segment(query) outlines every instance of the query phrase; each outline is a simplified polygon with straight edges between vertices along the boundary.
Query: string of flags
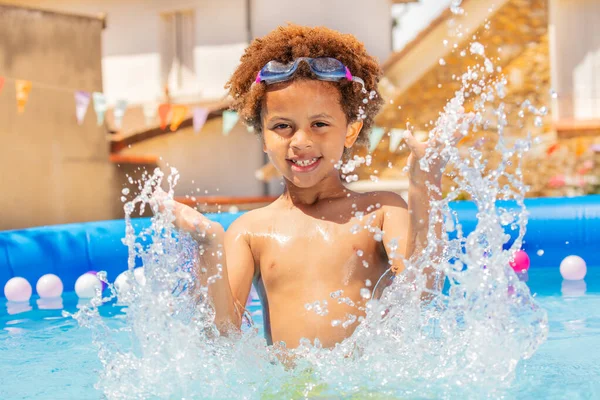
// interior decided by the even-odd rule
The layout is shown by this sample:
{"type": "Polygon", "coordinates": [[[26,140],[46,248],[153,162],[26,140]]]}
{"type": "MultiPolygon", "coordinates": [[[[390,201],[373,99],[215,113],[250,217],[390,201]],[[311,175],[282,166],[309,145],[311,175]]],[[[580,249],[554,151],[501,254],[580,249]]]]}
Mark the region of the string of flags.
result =
{"type": "MultiPolygon", "coordinates": [[[[142,107],[145,122],[147,126],[153,125],[158,113],[160,128],[164,130],[176,131],[190,113],[190,107],[180,104],[166,104],[146,103],[142,107]]],[[[89,92],[81,90],[74,90],[75,115],[76,121],[81,126],[91,103],[96,115],[97,126],[103,125],[108,107],[106,96],[101,92],[89,92]]],[[[23,113],[33,86],[32,81],[19,79],[14,79],[0,76],[0,96],[7,80],[13,80],[15,84],[17,109],[19,113],[23,113]]],[[[199,133],[207,121],[210,110],[203,107],[192,107],[191,112],[194,132],[199,133]]],[[[123,120],[128,107],[127,101],[123,99],[118,99],[113,109],[114,125],[118,130],[122,128],[123,120]]],[[[230,110],[224,110],[222,132],[227,137],[238,122],[239,118],[237,112],[230,110]]],[[[39,83],[35,83],[36,87],[48,88],[56,90],[67,91],[73,90],[39,83]]],[[[248,127],[249,132],[253,131],[248,127]]]]}
{"type": "MultiPolygon", "coordinates": [[[[205,124],[210,113],[209,109],[202,107],[190,107],[180,104],[168,104],[146,103],[142,107],[145,123],[148,127],[153,125],[158,114],[160,128],[164,130],[168,129],[174,133],[191,112],[194,133],[199,133],[205,124]]],[[[104,124],[105,116],[108,107],[106,96],[100,92],[74,91],[75,113],[77,124],[82,125],[91,103],[95,112],[98,126],[104,124]]],[[[368,149],[371,154],[378,146],[386,132],[389,137],[389,152],[397,152],[404,135],[405,129],[392,129],[388,131],[382,127],[374,126],[370,132],[368,149]]],[[[16,92],[16,100],[18,112],[23,113],[33,85],[31,81],[18,79],[14,79],[16,92]]],[[[222,117],[222,134],[227,137],[240,120],[237,112],[230,110],[224,110],[222,117]]],[[[114,124],[117,129],[121,129],[124,117],[128,107],[127,101],[123,99],[118,99],[113,109],[114,124]]],[[[72,91],[68,89],[36,83],[36,86],[65,91],[72,91]]],[[[8,78],[0,76],[0,95],[8,78]]],[[[249,132],[253,131],[252,127],[247,127],[249,132]]]]}

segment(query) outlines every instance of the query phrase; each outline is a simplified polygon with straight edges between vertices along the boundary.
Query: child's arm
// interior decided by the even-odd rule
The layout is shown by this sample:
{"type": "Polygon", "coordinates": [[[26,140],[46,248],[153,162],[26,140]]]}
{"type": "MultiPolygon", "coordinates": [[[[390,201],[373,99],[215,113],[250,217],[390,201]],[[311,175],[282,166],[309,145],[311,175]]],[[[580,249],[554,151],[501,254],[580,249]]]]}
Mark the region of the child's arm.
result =
{"type": "Polygon", "coordinates": [[[246,301],[250,292],[255,269],[253,256],[247,238],[244,223],[244,217],[242,216],[232,223],[225,233],[222,228],[219,232],[208,235],[205,241],[199,243],[204,250],[204,254],[200,258],[198,275],[201,285],[208,288],[208,294],[215,310],[215,324],[220,331],[225,334],[231,329],[240,327],[246,301]]]}
{"type": "Polygon", "coordinates": [[[196,274],[201,287],[208,287],[208,294],[211,299],[216,313],[215,324],[222,333],[226,333],[233,327],[239,328],[246,300],[250,292],[254,270],[254,264],[253,257],[245,237],[242,233],[244,216],[237,219],[226,232],[219,223],[210,220],[192,208],[185,205],[166,198],[164,192],[158,191],[154,198],[160,210],[164,210],[165,205],[171,207],[175,218],[174,223],[177,229],[190,233],[199,246],[201,252],[196,274]]]}
{"type": "MultiPolygon", "coordinates": [[[[404,265],[399,256],[403,256],[408,259],[426,249],[429,221],[430,201],[431,197],[428,193],[426,187],[411,184],[408,195],[408,204],[398,195],[388,193],[382,207],[384,214],[382,227],[383,233],[383,242],[393,270],[397,273],[404,271],[404,265]]],[[[433,289],[435,284],[436,272],[432,267],[425,267],[424,271],[427,278],[427,289],[433,289]]],[[[437,223],[435,227],[436,238],[441,234],[441,224],[437,223]]]]}

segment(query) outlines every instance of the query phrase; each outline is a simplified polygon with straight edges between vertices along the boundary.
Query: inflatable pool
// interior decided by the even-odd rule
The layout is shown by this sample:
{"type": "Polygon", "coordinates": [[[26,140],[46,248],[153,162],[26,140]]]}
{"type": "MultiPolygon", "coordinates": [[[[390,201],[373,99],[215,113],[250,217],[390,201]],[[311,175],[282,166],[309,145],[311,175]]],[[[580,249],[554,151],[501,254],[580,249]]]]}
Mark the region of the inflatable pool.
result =
{"type": "MultiPolygon", "coordinates": [[[[82,329],[73,318],[65,316],[64,312],[74,313],[90,301],[78,298],[73,291],[76,278],[90,270],[105,270],[111,282],[126,268],[127,250],[121,241],[125,232],[125,221],[117,220],[55,226],[0,232],[0,282],[3,286],[9,278],[19,276],[28,280],[35,291],[35,283],[40,276],[50,272],[61,277],[65,290],[62,297],[46,301],[36,296],[24,303],[2,302],[0,309],[0,375],[4,378],[0,390],[0,398],[25,398],[48,399],[64,398],[103,399],[108,397],[98,387],[99,373],[103,368],[88,329],[82,329]]],[[[576,198],[534,199],[526,201],[530,217],[523,247],[531,259],[527,285],[536,296],[537,302],[548,312],[549,336],[533,357],[520,363],[515,372],[516,379],[497,397],[516,398],[596,398],[600,390],[600,353],[589,350],[600,346],[600,257],[598,252],[600,233],[600,195],[576,198]],[[585,280],[573,281],[563,280],[559,271],[560,260],[569,255],[578,255],[587,261],[588,269],[585,280]]],[[[118,332],[126,328],[125,317],[127,310],[111,301],[98,309],[106,327],[118,332]]],[[[466,233],[476,225],[477,210],[472,202],[456,202],[453,206],[466,233]]],[[[261,306],[254,301],[248,307],[260,335],[262,330],[261,306]]],[[[241,398],[258,398],[255,386],[237,386],[241,398]]],[[[209,215],[227,227],[239,214],[209,215]]],[[[149,219],[137,219],[134,224],[138,230],[149,225],[149,219]]],[[[234,373],[249,373],[256,367],[252,366],[234,373]]],[[[130,390],[134,388],[138,381],[132,378],[130,390]]],[[[440,391],[435,398],[444,398],[440,391]]],[[[129,398],[140,398],[132,394],[129,398]]]]}
{"type": "MultiPolygon", "coordinates": [[[[19,276],[25,278],[34,285],[41,276],[48,273],[53,273],[62,279],[65,291],[72,291],[76,280],[82,274],[91,270],[105,270],[110,281],[127,268],[127,250],[121,241],[125,232],[125,221],[113,220],[84,223],[50,226],[0,232],[0,288],[12,277],[19,276]]],[[[600,245],[600,195],[584,197],[529,199],[525,202],[530,217],[522,249],[530,255],[532,268],[554,266],[567,255],[579,255],[591,266],[600,266],[600,254],[597,250],[600,245]]],[[[474,202],[465,201],[454,203],[452,208],[457,212],[465,233],[470,232],[477,222],[477,210],[474,202]]],[[[213,220],[217,221],[227,228],[240,214],[221,213],[207,215],[213,220]]],[[[150,219],[136,219],[133,224],[137,229],[149,226],[150,219]]],[[[515,232],[507,228],[506,232],[515,236],[515,232]]],[[[505,207],[510,208],[512,204],[506,203],[505,207]]]]}

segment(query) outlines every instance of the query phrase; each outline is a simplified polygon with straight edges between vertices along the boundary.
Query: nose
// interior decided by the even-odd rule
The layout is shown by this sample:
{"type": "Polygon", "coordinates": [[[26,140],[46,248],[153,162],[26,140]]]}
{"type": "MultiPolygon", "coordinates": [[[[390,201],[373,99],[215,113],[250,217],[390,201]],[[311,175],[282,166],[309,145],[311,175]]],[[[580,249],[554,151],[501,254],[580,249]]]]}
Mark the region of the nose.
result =
{"type": "Polygon", "coordinates": [[[293,149],[298,150],[304,150],[312,147],[313,143],[309,133],[302,129],[298,129],[293,136],[290,144],[293,149]]]}

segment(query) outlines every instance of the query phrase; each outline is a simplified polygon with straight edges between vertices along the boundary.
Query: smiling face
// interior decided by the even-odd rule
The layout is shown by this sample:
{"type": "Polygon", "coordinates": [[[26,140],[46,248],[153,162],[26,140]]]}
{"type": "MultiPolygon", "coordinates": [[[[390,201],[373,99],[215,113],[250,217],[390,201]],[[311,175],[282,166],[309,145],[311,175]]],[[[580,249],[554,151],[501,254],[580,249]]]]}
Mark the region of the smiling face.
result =
{"type": "Polygon", "coordinates": [[[261,115],[263,135],[263,146],[271,161],[278,170],[289,182],[298,187],[307,188],[314,186],[328,177],[338,173],[334,166],[341,158],[345,147],[350,147],[354,144],[362,126],[361,121],[348,124],[347,117],[340,104],[340,93],[334,83],[316,80],[295,80],[290,82],[269,86],[263,101],[261,115]]]}

